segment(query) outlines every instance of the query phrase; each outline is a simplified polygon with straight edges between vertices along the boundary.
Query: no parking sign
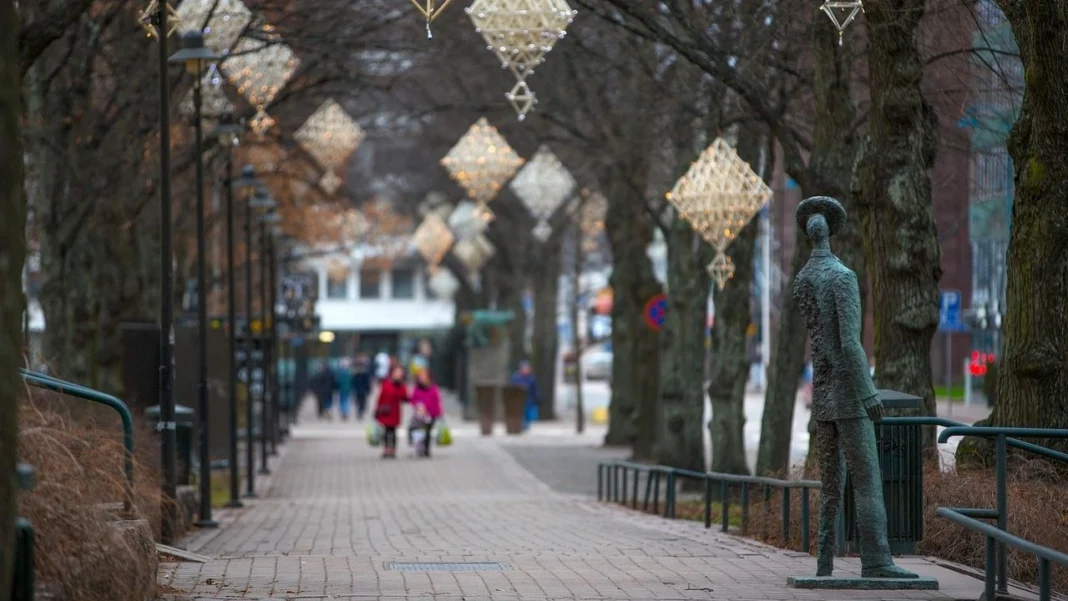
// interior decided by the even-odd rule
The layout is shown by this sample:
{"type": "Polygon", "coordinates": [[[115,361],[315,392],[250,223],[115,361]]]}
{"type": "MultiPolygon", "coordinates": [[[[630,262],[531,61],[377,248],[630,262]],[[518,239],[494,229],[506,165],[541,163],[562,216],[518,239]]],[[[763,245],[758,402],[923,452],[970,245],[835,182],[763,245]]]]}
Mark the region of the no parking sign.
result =
{"type": "Polygon", "coordinates": [[[662,293],[654,296],[647,301],[644,308],[644,317],[647,325],[655,331],[661,331],[666,317],[667,307],[667,295],[662,293]]]}

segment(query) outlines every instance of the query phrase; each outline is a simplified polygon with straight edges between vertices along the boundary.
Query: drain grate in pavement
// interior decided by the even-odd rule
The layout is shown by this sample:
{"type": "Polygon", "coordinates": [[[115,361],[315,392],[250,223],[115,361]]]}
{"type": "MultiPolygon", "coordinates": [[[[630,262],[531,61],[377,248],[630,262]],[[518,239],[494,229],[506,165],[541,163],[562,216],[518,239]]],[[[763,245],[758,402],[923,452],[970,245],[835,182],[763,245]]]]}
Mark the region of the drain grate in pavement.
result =
{"type": "Polygon", "coordinates": [[[475,572],[504,571],[508,569],[508,564],[496,562],[472,562],[456,563],[434,562],[390,562],[385,565],[387,570],[403,572],[475,572]]]}

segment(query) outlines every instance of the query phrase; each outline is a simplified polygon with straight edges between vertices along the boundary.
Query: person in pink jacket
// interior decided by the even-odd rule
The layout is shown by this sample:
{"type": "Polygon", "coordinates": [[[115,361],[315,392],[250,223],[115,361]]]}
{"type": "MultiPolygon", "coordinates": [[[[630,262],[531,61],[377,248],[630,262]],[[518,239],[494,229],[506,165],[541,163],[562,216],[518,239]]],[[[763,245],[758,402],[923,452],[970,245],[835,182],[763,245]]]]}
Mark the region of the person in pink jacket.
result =
{"type": "Polygon", "coordinates": [[[419,419],[419,424],[412,424],[413,428],[417,427],[423,430],[423,443],[418,451],[420,455],[426,457],[430,457],[431,432],[435,422],[442,417],[443,412],[439,389],[432,381],[429,370],[422,370],[417,374],[416,383],[411,392],[410,399],[414,412],[419,419]]]}

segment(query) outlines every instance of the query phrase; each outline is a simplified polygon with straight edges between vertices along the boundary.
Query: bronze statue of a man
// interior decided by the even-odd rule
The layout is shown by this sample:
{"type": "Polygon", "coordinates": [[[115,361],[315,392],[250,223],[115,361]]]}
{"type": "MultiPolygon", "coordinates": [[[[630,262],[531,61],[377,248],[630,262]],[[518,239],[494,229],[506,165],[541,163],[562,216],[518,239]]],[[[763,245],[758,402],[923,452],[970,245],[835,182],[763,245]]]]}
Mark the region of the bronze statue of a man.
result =
{"type": "Polygon", "coordinates": [[[796,209],[797,226],[812,240],[813,250],[809,260],[799,273],[793,286],[793,293],[804,319],[810,338],[813,368],[812,418],[816,425],[815,450],[818,454],[822,485],[819,520],[817,576],[831,576],[836,543],[836,526],[844,492],[845,466],[849,469],[855,488],[857,522],[863,577],[882,578],[916,578],[915,574],[894,565],[888,542],[886,517],[873,421],[882,417],[883,408],[872,380],[867,359],[860,337],[862,316],[857,276],[830,251],[829,238],[839,231],[847,217],[840,202],[828,197],[814,197],[804,200],[796,209]]]}

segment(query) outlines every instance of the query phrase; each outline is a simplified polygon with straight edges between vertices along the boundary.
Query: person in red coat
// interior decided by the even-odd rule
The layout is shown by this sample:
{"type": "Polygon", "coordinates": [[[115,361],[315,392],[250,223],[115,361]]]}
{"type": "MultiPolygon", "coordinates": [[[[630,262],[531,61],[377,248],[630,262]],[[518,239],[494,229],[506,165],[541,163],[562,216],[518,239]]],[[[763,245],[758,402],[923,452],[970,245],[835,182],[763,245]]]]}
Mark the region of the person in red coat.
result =
{"type": "Polygon", "coordinates": [[[404,370],[400,365],[395,365],[391,368],[389,377],[382,382],[379,393],[375,413],[375,419],[384,428],[383,445],[383,457],[388,459],[396,456],[396,431],[402,420],[402,404],[410,400],[404,377],[404,370]]]}

